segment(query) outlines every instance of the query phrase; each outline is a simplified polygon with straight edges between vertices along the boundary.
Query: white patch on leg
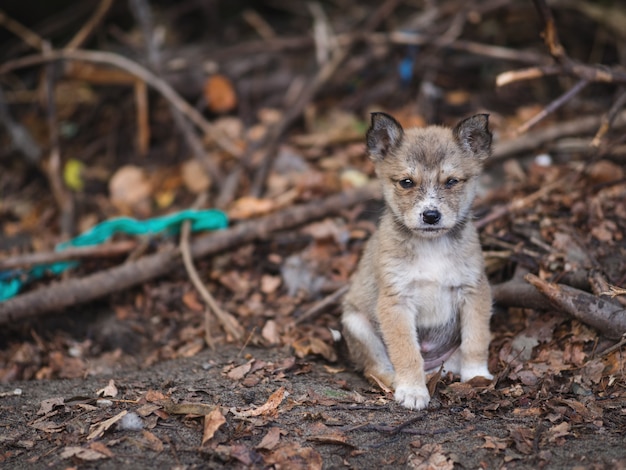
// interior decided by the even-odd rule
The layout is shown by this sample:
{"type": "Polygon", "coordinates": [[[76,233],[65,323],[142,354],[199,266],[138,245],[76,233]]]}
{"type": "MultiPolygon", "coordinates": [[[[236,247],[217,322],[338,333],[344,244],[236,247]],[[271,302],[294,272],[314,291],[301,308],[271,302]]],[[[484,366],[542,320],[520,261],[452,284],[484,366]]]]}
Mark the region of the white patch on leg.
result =
{"type": "Polygon", "coordinates": [[[344,313],[342,320],[343,327],[348,331],[361,343],[369,349],[371,356],[377,359],[379,371],[383,373],[393,375],[394,369],[390,361],[385,347],[381,339],[377,334],[368,318],[364,315],[360,313],[344,313]]]}
{"type": "Polygon", "coordinates": [[[493,379],[493,375],[488,371],[487,364],[472,364],[463,366],[461,370],[461,381],[465,382],[479,376],[484,377],[490,380],[493,379]]]}
{"type": "Polygon", "coordinates": [[[400,385],[396,387],[394,398],[396,401],[403,406],[410,409],[417,410],[426,408],[429,402],[430,398],[428,391],[425,385],[421,386],[409,385],[400,385]]]}
{"type": "Polygon", "coordinates": [[[460,374],[461,372],[462,357],[459,348],[443,363],[443,374],[450,372],[454,374],[460,374]]]}

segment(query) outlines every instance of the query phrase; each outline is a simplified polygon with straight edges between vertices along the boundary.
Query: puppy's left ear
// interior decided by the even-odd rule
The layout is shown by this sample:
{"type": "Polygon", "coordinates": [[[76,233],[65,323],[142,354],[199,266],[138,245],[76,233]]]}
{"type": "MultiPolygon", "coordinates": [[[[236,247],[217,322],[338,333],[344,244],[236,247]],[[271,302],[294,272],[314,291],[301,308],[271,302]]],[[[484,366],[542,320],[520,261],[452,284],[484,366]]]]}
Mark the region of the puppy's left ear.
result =
{"type": "Polygon", "coordinates": [[[489,157],[491,154],[492,135],[488,127],[489,114],[478,114],[461,121],[453,130],[453,136],[459,146],[474,155],[482,161],[489,157]]]}

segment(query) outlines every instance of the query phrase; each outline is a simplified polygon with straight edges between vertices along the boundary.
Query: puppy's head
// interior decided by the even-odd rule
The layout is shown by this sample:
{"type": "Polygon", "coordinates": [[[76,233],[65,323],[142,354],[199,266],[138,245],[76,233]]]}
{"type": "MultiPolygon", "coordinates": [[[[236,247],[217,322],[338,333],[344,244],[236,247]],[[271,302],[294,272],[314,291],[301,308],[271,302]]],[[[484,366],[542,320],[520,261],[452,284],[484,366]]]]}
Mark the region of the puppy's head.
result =
{"type": "Polygon", "coordinates": [[[371,126],[367,133],[367,147],[370,157],[375,162],[377,174],[382,183],[384,197],[396,221],[419,236],[432,238],[446,234],[467,221],[476,190],[477,179],[485,159],[490,155],[492,137],[488,127],[488,114],[478,114],[462,121],[453,129],[436,126],[404,130],[394,118],[384,113],[373,113],[371,126]]]}

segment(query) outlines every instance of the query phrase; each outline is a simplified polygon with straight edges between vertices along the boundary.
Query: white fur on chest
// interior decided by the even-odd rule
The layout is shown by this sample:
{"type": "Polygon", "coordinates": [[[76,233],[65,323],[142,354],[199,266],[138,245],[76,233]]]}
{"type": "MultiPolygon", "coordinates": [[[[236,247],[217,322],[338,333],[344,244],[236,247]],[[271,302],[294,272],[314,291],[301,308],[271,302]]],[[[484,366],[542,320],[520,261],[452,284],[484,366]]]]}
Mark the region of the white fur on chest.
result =
{"type": "Polygon", "coordinates": [[[444,239],[420,243],[410,255],[402,259],[398,259],[387,266],[387,278],[393,286],[403,304],[415,317],[416,326],[425,327],[432,327],[448,323],[457,315],[458,309],[463,297],[463,288],[475,283],[480,273],[480,267],[475,267],[475,259],[462,259],[455,246],[444,239]]]}

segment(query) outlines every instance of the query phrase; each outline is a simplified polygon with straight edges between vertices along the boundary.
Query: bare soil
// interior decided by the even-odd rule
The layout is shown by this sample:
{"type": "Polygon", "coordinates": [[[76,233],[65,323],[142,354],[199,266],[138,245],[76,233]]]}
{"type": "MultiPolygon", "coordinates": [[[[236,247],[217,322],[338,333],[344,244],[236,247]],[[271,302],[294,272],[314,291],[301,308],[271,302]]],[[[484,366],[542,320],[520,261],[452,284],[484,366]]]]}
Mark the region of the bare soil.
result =
{"type": "Polygon", "coordinates": [[[0,459],[2,468],[22,469],[65,468],[97,469],[142,468],[263,468],[273,465],[277,468],[397,468],[403,466],[431,468],[624,468],[626,461],[624,399],[593,400],[594,406],[601,407],[601,422],[576,424],[555,430],[550,418],[531,412],[537,402],[549,400],[540,396],[528,397],[526,408],[493,401],[500,392],[492,387],[466,387],[443,377],[427,411],[411,412],[397,405],[392,399],[349,370],[333,367],[321,360],[296,359],[290,349],[236,348],[222,345],[218,351],[204,351],[196,356],[164,362],[145,370],[130,370],[107,377],[14,383],[1,389],[5,393],[20,387],[21,395],[4,395],[0,400],[0,459]],[[219,407],[226,421],[203,446],[203,417],[167,413],[168,403],[200,403],[219,407]],[[142,430],[123,430],[114,424],[99,437],[87,439],[94,426],[124,411],[141,413],[142,430]],[[238,417],[235,413],[260,407],[282,386],[288,393],[275,409],[252,417],[238,417]],[[107,407],[97,403],[97,391],[106,387],[112,377],[119,392],[107,407]],[[228,377],[225,370],[252,361],[253,368],[245,382],[228,377]],[[259,449],[262,439],[275,427],[280,429],[279,440],[259,449]],[[70,447],[94,451],[91,461],[88,453],[64,458],[70,447]],[[51,409],[42,409],[42,403],[60,397],[51,409]],[[150,396],[160,394],[167,398],[163,402],[150,396]],[[153,411],[146,413],[151,403],[153,411]]]}

